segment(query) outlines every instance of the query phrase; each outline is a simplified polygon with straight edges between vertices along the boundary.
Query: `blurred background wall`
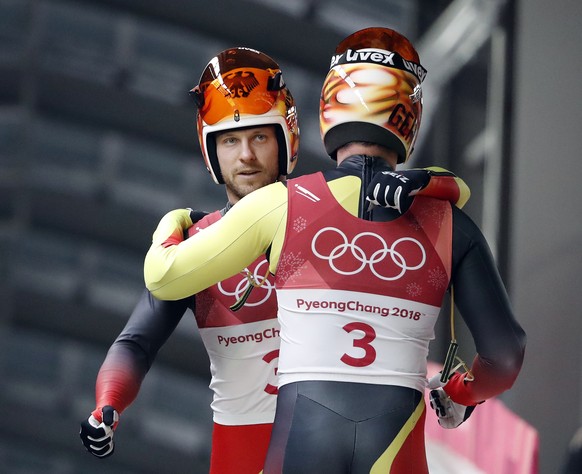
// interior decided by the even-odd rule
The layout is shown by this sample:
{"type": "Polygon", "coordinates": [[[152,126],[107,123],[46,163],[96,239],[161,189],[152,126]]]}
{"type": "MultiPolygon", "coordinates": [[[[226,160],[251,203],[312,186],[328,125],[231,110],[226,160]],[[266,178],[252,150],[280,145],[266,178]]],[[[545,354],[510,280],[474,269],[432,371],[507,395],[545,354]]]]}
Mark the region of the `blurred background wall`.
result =
{"type": "MultiPolygon", "coordinates": [[[[524,368],[513,390],[500,399],[541,433],[540,473],[558,473],[568,441],[582,421],[581,333],[582,195],[579,184],[582,107],[580,89],[582,4],[577,0],[375,0],[214,0],[210,2],[135,0],[0,0],[0,471],[8,473],[204,473],[208,465],[211,422],[208,361],[190,313],[186,315],[146,379],[138,400],[122,415],[115,456],[99,461],[84,451],[77,434],[79,422],[94,408],[94,380],[107,349],[123,326],[143,288],[142,261],[158,219],[171,208],[188,206],[212,211],[225,205],[224,189],[213,184],[203,164],[196,138],[195,110],[186,92],[197,83],[201,70],[215,53],[230,46],[249,46],[266,52],[279,62],[300,109],[301,151],[296,175],[333,166],[320,143],[317,114],[319,93],[335,44],[350,32],[368,26],[391,26],[408,36],[418,47],[428,75],[424,85],[425,109],[419,142],[409,166],[442,165],[462,176],[473,190],[466,210],[486,233],[529,341],[524,368]]],[[[448,340],[446,317],[442,319],[430,356],[440,362],[448,340]]],[[[473,350],[465,329],[460,328],[462,352],[469,359],[473,350]]]]}

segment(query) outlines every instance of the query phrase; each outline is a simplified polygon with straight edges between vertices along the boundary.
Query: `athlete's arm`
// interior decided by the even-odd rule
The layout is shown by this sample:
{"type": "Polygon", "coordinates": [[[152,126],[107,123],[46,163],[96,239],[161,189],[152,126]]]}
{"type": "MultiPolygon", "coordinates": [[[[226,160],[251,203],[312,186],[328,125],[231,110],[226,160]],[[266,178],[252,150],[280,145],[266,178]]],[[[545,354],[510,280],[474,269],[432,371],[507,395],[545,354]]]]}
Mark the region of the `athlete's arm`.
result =
{"type": "MultiPolygon", "coordinates": [[[[173,302],[165,302],[155,299],[148,291],[144,290],[125,327],[111,346],[98,374],[96,384],[96,394],[97,406],[95,412],[99,413],[102,407],[110,405],[120,414],[134,401],[138,394],[142,382],[154,361],[160,348],[163,346],[178,324],[192,300],[186,299],[173,302]]],[[[189,215],[191,224],[204,217],[208,212],[191,210],[189,215]]],[[[182,234],[187,236],[187,231],[182,234]]]]}
{"type": "Polygon", "coordinates": [[[437,167],[429,167],[424,169],[429,173],[430,177],[428,184],[415,194],[447,200],[459,208],[462,209],[470,197],[470,190],[465,181],[451,172],[443,168],[437,167]]]}
{"type": "Polygon", "coordinates": [[[366,200],[370,202],[372,206],[378,206],[396,210],[400,214],[406,212],[412,203],[414,196],[418,195],[446,200],[460,208],[464,207],[470,196],[470,191],[466,183],[451,172],[439,167],[432,167],[421,169],[410,169],[398,171],[389,170],[376,172],[366,190],[366,200]]]}
{"type": "Polygon", "coordinates": [[[188,303],[186,300],[172,302],[158,301],[146,289],[123,330],[110,348],[97,376],[95,391],[96,395],[96,407],[88,418],[82,422],[79,434],[84,445],[91,454],[101,458],[108,457],[114,453],[114,432],[119,421],[119,416],[137,397],[141,384],[156,356],[159,349],[173,331],[184,313],[188,303]]]}
{"type": "Polygon", "coordinates": [[[97,376],[96,387],[96,411],[100,411],[102,407],[109,405],[113,407],[121,414],[137,397],[142,381],[152,365],[159,350],[167,340],[177,326],[188,306],[190,300],[182,300],[169,302],[157,300],[145,289],[125,327],[110,348],[97,376]]]}
{"type": "Polygon", "coordinates": [[[453,238],[453,258],[452,281],[455,304],[466,323],[474,340],[477,352],[471,368],[474,378],[472,382],[464,381],[464,376],[457,376],[445,385],[445,390],[452,400],[463,405],[472,405],[500,394],[512,386],[521,368],[524,355],[526,339],[525,333],[515,317],[505,288],[488,245],[482,233],[470,218],[460,210],[453,208],[454,233],[453,238]]]}
{"type": "MultiPolygon", "coordinates": [[[[176,300],[196,293],[239,272],[261,255],[265,253],[275,238],[277,231],[284,231],[287,206],[287,188],[281,183],[275,183],[257,190],[241,199],[222,219],[199,232],[185,241],[181,241],[182,230],[191,225],[187,210],[173,211],[162,218],[154,234],[152,244],[146,256],[144,264],[144,277],[147,288],[159,299],[176,300]]],[[[275,264],[271,262],[272,272],[275,264]]]]}

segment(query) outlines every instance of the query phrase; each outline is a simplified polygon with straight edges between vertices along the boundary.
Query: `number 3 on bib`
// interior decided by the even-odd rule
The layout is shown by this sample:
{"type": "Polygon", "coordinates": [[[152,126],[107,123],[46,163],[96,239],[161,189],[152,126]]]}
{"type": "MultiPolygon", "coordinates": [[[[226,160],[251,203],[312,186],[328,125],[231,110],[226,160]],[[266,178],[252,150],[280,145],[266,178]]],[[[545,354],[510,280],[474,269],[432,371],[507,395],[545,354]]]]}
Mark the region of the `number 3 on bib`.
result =
{"type": "Polygon", "coordinates": [[[352,346],[363,350],[364,352],[363,356],[359,357],[354,357],[344,353],[340,360],[347,365],[355,367],[364,367],[373,363],[376,358],[376,349],[370,344],[376,337],[376,332],[370,325],[360,322],[353,322],[344,326],[343,329],[348,333],[355,331],[361,331],[364,335],[359,338],[354,338],[352,346]]]}

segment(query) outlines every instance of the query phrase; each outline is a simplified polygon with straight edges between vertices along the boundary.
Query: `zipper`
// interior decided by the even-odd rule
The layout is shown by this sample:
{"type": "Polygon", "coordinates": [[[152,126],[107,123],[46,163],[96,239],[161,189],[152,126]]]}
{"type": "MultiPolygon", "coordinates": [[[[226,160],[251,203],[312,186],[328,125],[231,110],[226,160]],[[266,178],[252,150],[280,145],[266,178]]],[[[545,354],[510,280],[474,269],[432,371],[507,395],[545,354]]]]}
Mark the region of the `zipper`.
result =
{"type": "Polygon", "coordinates": [[[371,181],[374,174],[375,165],[377,158],[365,155],[363,155],[364,160],[361,173],[361,182],[360,199],[358,217],[370,221],[372,220],[372,210],[368,210],[369,206],[369,203],[366,199],[366,190],[371,181]]]}

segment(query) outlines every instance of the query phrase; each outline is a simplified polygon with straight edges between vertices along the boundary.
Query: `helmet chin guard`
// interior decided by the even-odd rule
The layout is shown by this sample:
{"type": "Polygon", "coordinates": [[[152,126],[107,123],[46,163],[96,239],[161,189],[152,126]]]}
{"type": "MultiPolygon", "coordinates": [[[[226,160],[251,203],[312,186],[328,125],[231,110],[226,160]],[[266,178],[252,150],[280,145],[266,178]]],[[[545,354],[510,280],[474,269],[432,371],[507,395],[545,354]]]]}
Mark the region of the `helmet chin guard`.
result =
{"type": "Polygon", "coordinates": [[[387,28],[366,28],[349,36],[339,44],[331,61],[330,70],[323,84],[320,100],[320,131],[327,152],[334,160],[337,149],[350,142],[358,141],[378,144],[398,152],[398,163],[404,163],[412,153],[420,125],[422,113],[422,91],[420,85],[427,72],[420,64],[418,54],[409,40],[395,31],[387,28]]]}
{"type": "Polygon", "coordinates": [[[299,129],[295,102],[283,79],[281,70],[276,62],[264,53],[250,48],[237,47],[225,50],[210,60],[203,72],[198,85],[190,91],[198,106],[197,125],[199,141],[206,166],[216,184],[224,184],[217,157],[215,136],[217,132],[234,129],[274,125],[279,145],[279,174],[285,176],[291,173],[296,165],[299,142],[299,129]]]}

